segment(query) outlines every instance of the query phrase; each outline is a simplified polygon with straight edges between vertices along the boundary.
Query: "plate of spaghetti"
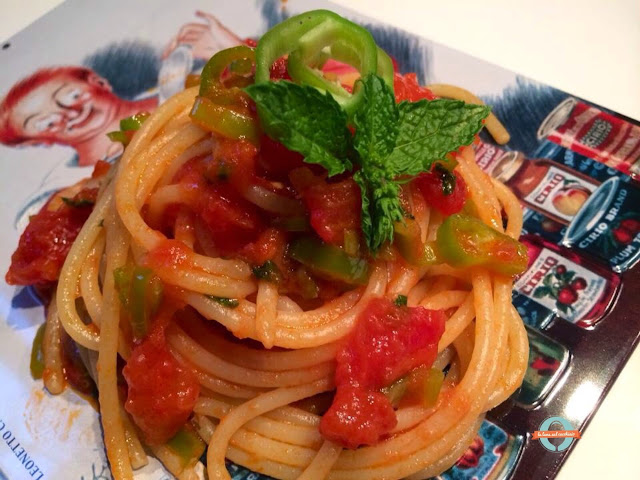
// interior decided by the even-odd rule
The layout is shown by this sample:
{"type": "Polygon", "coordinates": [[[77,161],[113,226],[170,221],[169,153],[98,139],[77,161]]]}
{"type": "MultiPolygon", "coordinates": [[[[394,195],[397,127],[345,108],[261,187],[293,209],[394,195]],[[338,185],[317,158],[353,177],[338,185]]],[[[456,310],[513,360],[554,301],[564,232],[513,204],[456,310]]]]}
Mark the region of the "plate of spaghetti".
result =
{"type": "Polygon", "coordinates": [[[111,475],[118,480],[131,478],[154,455],[177,479],[199,478],[204,466],[208,479],[230,479],[230,462],[275,479],[425,479],[451,468],[473,441],[486,413],[509,398],[521,386],[530,350],[524,325],[511,300],[513,278],[528,266],[527,247],[518,241],[522,226],[522,207],[508,188],[479,170],[472,145],[483,127],[502,145],[510,139],[506,129],[481,101],[462,88],[441,84],[421,86],[413,74],[403,74],[366,29],[330,11],[317,10],[290,17],[254,41],[217,52],[199,74],[187,77],[185,88],[150,113],[142,112],[124,119],[110,137],[124,145],[124,153],[114,163],[98,162],[92,176],[55,193],[29,223],[21,237],[6,277],[8,284],[37,286],[46,300],[46,321],[37,333],[30,366],[51,394],[61,393],[66,385],[96,398],[111,475]]]}

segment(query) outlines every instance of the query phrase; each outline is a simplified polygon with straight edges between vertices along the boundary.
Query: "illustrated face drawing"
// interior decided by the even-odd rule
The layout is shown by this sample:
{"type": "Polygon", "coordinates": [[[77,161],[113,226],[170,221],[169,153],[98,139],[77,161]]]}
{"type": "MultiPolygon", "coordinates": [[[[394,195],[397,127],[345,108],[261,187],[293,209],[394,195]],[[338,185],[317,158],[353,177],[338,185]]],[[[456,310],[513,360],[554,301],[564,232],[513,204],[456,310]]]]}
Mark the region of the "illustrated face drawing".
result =
{"type": "Polygon", "coordinates": [[[55,143],[72,146],[85,142],[103,131],[115,118],[118,108],[119,99],[112,93],[108,82],[88,69],[80,67],[62,67],[55,69],[42,69],[13,88],[3,104],[2,113],[5,117],[3,137],[3,143],[22,145],[27,144],[43,144],[47,145],[55,143]]]}

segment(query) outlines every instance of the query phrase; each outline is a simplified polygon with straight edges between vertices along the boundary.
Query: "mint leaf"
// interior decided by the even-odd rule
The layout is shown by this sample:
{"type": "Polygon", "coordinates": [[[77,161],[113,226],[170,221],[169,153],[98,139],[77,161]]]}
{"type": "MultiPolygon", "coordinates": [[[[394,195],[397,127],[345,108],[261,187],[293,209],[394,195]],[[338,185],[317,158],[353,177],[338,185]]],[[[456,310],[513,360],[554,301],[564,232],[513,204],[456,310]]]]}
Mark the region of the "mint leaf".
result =
{"type": "Polygon", "coordinates": [[[482,122],[489,114],[490,108],[486,106],[469,104],[461,101],[444,99],[438,99],[431,101],[423,100],[416,102],[403,102],[399,104],[399,131],[395,147],[388,158],[389,168],[393,168],[396,175],[416,175],[431,168],[432,163],[445,157],[447,153],[457,150],[460,146],[469,145],[483,126],[482,122]]]}
{"type": "Polygon", "coordinates": [[[328,92],[324,95],[314,88],[285,81],[265,82],[248,86],[245,90],[251,98],[255,101],[263,130],[272,138],[288,148],[303,154],[306,162],[320,165],[326,168],[330,176],[337,175],[353,167],[348,157],[351,149],[351,134],[347,127],[347,115],[328,92]]]}
{"type": "Polygon", "coordinates": [[[399,187],[394,181],[394,171],[388,169],[387,157],[393,151],[398,133],[398,124],[399,114],[393,92],[379,76],[369,74],[362,82],[363,103],[355,113],[353,120],[355,128],[354,147],[359,155],[361,169],[353,176],[361,190],[362,202],[362,228],[367,245],[372,252],[378,250],[385,241],[393,241],[393,223],[402,219],[403,212],[398,199],[399,187]]]}
{"type": "Polygon", "coordinates": [[[363,161],[367,163],[373,162],[382,168],[388,155],[393,151],[398,133],[398,124],[399,114],[394,94],[390,87],[378,75],[368,75],[361,83],[362,93],[364,97],[362,107],[355,112],[353,121],[356,129],[354,139],[354,146],[363,161]]]}
{"type": "Polygon", "coordinates": [[[393,241],[394,223],[403,219],[403,210],[399,201],[399,185],[386,177],[385,173],[374,167],[364,167],[359,171],[355,173],[353,178],[360,187],[362,202],[362,216],[361,223],[363,232],[368,248],[375,253],[385,241],[393,241]]]}

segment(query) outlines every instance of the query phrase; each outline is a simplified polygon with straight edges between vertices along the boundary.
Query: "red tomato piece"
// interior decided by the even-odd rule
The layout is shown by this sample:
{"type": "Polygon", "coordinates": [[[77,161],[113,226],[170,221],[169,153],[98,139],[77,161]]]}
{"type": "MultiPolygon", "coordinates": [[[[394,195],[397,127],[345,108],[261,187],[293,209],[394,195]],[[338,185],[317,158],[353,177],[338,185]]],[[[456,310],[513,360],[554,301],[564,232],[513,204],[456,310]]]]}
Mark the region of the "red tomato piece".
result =
{"type": "Polygon", "coordinates": [[[134,348],[128,361],[122,372],[128,386],[128,393],[125,408],[142,432],[147,443],[156,445],[164,443],[176,434],[189,418],[199,394],[200,387],[197,378],[191,370],[180,365],[167,348],[163,329],[157,329],[140,344],[134,348]]]}
{"type": "Polygon", "coordinates": [[[444,331],[445,316],[442,311],[427,310],[421,307],[398,307],[386,299],[373,299],[360,315],[354,329],[337,355],[337,364],[335,378],[337,392],[331,407],[320,422],[320,431],[326,437],[348,448],[374,444],[388,434],[395,425],[395,415],[388,399],[377,391],[417,367],[422,366],[429,367],[436,358],[438,343],[444,331]],[[393,413],[393,421],[389,420],[393,413]]]}
{"type": "Polygon", "coordinates": [[[274,62],[270,69],[270,76],[271,80],[291,80],[290,76],[287,69],[287,60],[285,57],[281,57],[274,62]]]}
{"type": "Polygon", "coordinates": [[[98,160],[95,165],[92,173],[91,178],[98,178],[104,176],[110,170],[111,166],[111,164],[107,162],[102,160],[98,160]]]}
{"type": "Polygon", "coordinates": [[[240,256],[255,265],[261,265],[270,260],[274,260],[278,254],[284,252],[286,245],[286,238],[284,232],[275,228],[268,228],[260,234],[257,240],[245,246],[239,253],[240,256]]]}
{"type": "Polygon", "coordinates": [[[48,210],[48,203],[32,218],[20,238],[18,246],[11,259],[11,264],[5,278],[8,284],[15,285],[34,285],[57,281],[64,261],[74,241],[92,210],[92,205],[97,193],[97,189],[87,189],[78,193],[72,200],[87,200],[88,204],[76,207],[64,204],[56,210],[48,210]]]}
{"type": "Polygon", "coordinates": [[[416,73],[411,73],[403,75],[396,72],[394,75],[394,89],[397,102],[406,101],[414,102],[422,99],[433,100],[438,97],[436,97],[431,90],[418,84],[416,73]]]}
{"type": "Polygon", "coordinates": [[[258,212],[258,208],[241,197],[231,188],[223,183],[207,189],[207,192],[200,197],[198,211],[200,217],[206,226],[216,247],[222,255],[226,256],[236,252],[247,244],[257,239],[264,228],[258,212]]]}
{"type": "Polygon", "coordinates": [[[283,145],[270,138],[266,135],[262,135],[260,145],[260,152],[258,162],[259,166],[267,177],[279,180],[287,180],[290,172],[295,169],[304,166],[303,156],[296,152],[289,150],[283,145]]]}
{"type": "Polygon", "coordinates": [[[257,152],[257,148],[249,142],[244,140],[218,139],[213,152],[213,156],[214,160],[209,167],[210,172],[205,172],[205,176],[212,178],[223,178],[229,183],[235,187],[238,192],[244,193],[250,185],[260,183],[260,179],[255,174],[257,152]]]}
{"type": "Polygon", "coordinates": [[[163,241],[155,248],[148,253],[145,260],[145,264],[154,270],[169,270],[177,268],[191,261],[192,257],[192,251],[183,243],[177,240],[168,239],[163,241]]]}
{"type": "Polygon", "coordinates": [[[302,193],[304,202],[310,214],[310,223],[315,232],[326,242],[340,245],[344,243],[344,230],[359,230],[361,223],[361,192],[354,180],[350,178],[337,183],[330,183],[322,182],[312,185],[302,193]]]}
{"type": "Polygon", "coordinates": [[[321,434],[326,438],[348,448],[354,449],[362,445],[375,445],[396,426],[397,422],[396,416],[391,404],[385,395],[379,392],[365,390],[353,387],[338,388],[330,409],[322,417],[319,429],[321,434]]]}
{"type": "Polygon", "coordinates": [[[445,195],[443,191],[443,180],[442,175],[436,170],[420,174],[414,181],[420,191],[429,205],[435,208],[446,216],[459,212],[463,207],[467,197],[467,189],[466,184],[461,176],[455,170],[453,173],[456,179],[454,189],[449,195],[445,195]]]}
{"type": "Polygon", "coordinates": [[[349,385],[372,389],[379,389],[388,385],[412,369],[423,365],[430,366],[437,356],[437,344],[444,330],[445,316],[442,311],[427,310],[421,307],[412,308],[395,306],[392,302],[386,299],[376,299],[371,301],[359,317],[356,326],[345,345],[337,354],[336,385],[349,385]]]}

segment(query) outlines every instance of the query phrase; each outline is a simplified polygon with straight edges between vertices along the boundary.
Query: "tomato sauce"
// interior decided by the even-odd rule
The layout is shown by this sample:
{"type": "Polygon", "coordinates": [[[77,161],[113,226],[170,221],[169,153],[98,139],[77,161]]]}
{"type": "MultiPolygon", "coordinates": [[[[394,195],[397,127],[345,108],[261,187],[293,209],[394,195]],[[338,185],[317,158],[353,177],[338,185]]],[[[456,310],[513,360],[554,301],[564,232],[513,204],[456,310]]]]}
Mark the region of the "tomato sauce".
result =
{"type": "Polygon", "coordinates": [[[418,367],[431,365],[436,358],[438,342],[444,331],[445,312],[425,309],[421,307],[398,307],[386,299],[374,299],[360,315],[354,329],[337,355],[337,364],[335,376],[336,395],[330,408],[321,420],[320,431],[323,436],[348,448],[355,448],[361,445],[372,445],[383,439],[395,426],[397,422],[390,402],[379,390],[418,367]]]}
{"type": "Polygon", "coordinates": [[[156,445],[164,443],[175,435],[190,417],[199,394],[200,386],[195,374],[189,369],[182,366],[173,356],[168,349],[163,328],[156,328],[145,340],[134,348],[129,359],[122,372],[128,386],[127,398],[125,408],[142,432],[147,444],[156,445]]]}
{"type": "Polygon", "coordinates": [[[361,197],[360,190],[354,179],[350,178],[336,183],[319,182],[306,189],[302,194],[305,205],[309,212],[311,225],[315,232],[326,242],[338,245],[344,245],[344,231],[359,231],[361,223],[361,197]]]}

